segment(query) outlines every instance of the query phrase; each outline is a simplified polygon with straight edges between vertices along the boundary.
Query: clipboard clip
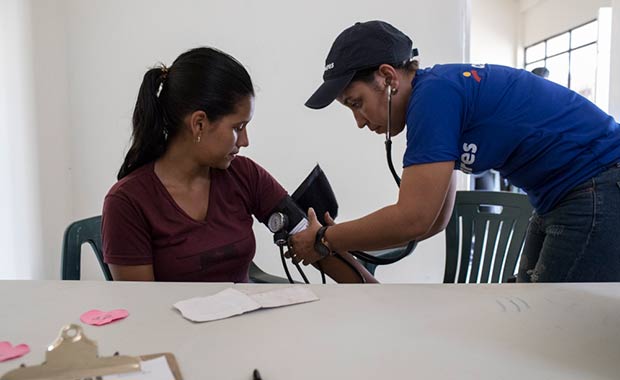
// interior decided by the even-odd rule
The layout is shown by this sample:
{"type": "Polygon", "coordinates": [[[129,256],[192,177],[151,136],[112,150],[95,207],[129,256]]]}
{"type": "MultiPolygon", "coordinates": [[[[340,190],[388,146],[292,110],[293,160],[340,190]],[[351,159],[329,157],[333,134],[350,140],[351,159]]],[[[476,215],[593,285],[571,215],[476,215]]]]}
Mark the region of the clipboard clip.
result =
{"type": "Polygon", "coordinates": [[[81,326],[74,324],[64,326],[61,330],[58,337],[47,349],[45,362],[39,365],[18,368],[3,375],[0,380],[66,380],[95,379],[102,376],[140,371],[140,359],[136,357],[118,355],[110,357],[99,357],[97,345],[95,341],[89,339],[84,335],[81,326]]]}

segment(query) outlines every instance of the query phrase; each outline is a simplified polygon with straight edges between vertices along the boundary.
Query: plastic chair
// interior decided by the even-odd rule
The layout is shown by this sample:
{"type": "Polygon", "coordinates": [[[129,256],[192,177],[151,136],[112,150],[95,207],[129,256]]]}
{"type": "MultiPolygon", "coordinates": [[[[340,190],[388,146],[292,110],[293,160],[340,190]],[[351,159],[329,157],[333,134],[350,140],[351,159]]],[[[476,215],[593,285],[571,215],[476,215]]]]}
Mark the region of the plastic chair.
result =
{"type": "Polygon", "coordinates": [[[251,283],[267,283],[286,284],[290,284],[288,279],[269,274],[265,272],[252,261],[249,270],[249,277],[251,283]]]}
{"type": "MultiPolygon", "coordinates": [[[[61,278],[64,280],[80,280],[81,264],[81,249],[83,244],[88,243],[92,249],[107,281],[112,281],[113,279],[108,266],[103,260],[103,256],[101,238],[101,215],[77,221],[69,225],[65,231],[63,241],[61,272],[61,278]]],[[[269,274],[263,271],[252,261],[249,271],[250,281],[254,283],[289,283],[287,279],[269,274]]]]}
{"type": "Polygon", "coordinates": [[[446,245],[446,260],[444,278],[444,283],[487,283],[514,282],[514,275],[524,244],[528,223],[533,210],[526,195],[508,192],[476,191],[457,191],[453,213],[445,231],[446,245]]]}
{"type": "Polygon", "coordinates": [[[103,260],[103,256],[101,238],[101,216],[96,216],[74,222],[68,226],[64,233],[62,253],[61,276],[62,280],[80,280],[81,266],[81,249],[83,244],[88,243],[92,249],[107,281],[112,281],[112,275],[107,265],[103,260]]]}
{"type": "MultiPolygon", "coordinates": [[[[404,247],[387,249],[384,250],[370,251],[365,252],[370,255],[381,259],[390,260],[394,259],[401,256],[406,252],[407,246],[404,247]]],[[[360,258],[356,259],[374,276],[377,266],[385,264],[378,264],[370,263],[360,258]]],[[[415,249],[415,245],[411,251],[405,257],[411,254],[415,249]]]]}

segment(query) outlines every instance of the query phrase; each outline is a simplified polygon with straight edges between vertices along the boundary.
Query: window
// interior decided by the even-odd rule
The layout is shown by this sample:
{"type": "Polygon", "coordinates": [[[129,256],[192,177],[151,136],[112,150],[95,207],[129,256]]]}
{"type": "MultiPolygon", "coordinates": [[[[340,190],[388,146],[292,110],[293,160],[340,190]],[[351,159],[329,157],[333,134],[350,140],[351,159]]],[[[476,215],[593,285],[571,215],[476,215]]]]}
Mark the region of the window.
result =
{"type": "Polygon", "coordinates": [[[549,71],[548,79],[567,87],[577,92],[592,101],[596,102],[596,81],[598,58],[598,33],[599,27],[598,19],[532,45],[525,48],[525,69],[530,71],[538,67],[546,67],[549,71]]]}

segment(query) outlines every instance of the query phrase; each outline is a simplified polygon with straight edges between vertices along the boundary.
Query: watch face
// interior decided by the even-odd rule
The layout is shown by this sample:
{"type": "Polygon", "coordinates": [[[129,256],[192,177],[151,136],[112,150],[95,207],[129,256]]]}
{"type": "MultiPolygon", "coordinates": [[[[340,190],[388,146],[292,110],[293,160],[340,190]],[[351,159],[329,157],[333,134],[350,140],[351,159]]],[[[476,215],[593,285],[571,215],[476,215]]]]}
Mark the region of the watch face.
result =
{"type": "Polygon", "coordinates": [[[268,220],[267,225],[269,229],[272,233],[275,233],[281,230],[285,227],[285,216],[281,213],[278,212],[271,215],[268,220]]]}

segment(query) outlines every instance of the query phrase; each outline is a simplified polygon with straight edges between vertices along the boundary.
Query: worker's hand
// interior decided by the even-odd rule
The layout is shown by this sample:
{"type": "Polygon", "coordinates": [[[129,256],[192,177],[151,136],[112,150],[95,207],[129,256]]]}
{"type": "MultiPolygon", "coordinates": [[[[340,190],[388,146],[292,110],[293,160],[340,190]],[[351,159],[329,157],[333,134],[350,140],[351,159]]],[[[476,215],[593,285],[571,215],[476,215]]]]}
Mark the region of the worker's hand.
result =
{"type": "Polygon", "coordinates": [[[324,219],[326,223],[326,225],[331,226],[336,225],[335,221],[333,219],[327,210],[324,215],[324,219]]]}
{"type": "MultiPolygon", "coordinates": [[[[323,258],[315,251],[314,246],[317,232],[322,226],[318,220],[313,208],[309,208],[308,213],[308,220],[309,224],[306,229],[296,234],[289,237],[289,250],[285,256],[292,258],[293,262],[297,263],[301,262],[305,265],[312,264],[323,258]]],[[[330,216],[328,220],[326,217],[326,224],[333,223],[333,220],[330,216]]]]}

